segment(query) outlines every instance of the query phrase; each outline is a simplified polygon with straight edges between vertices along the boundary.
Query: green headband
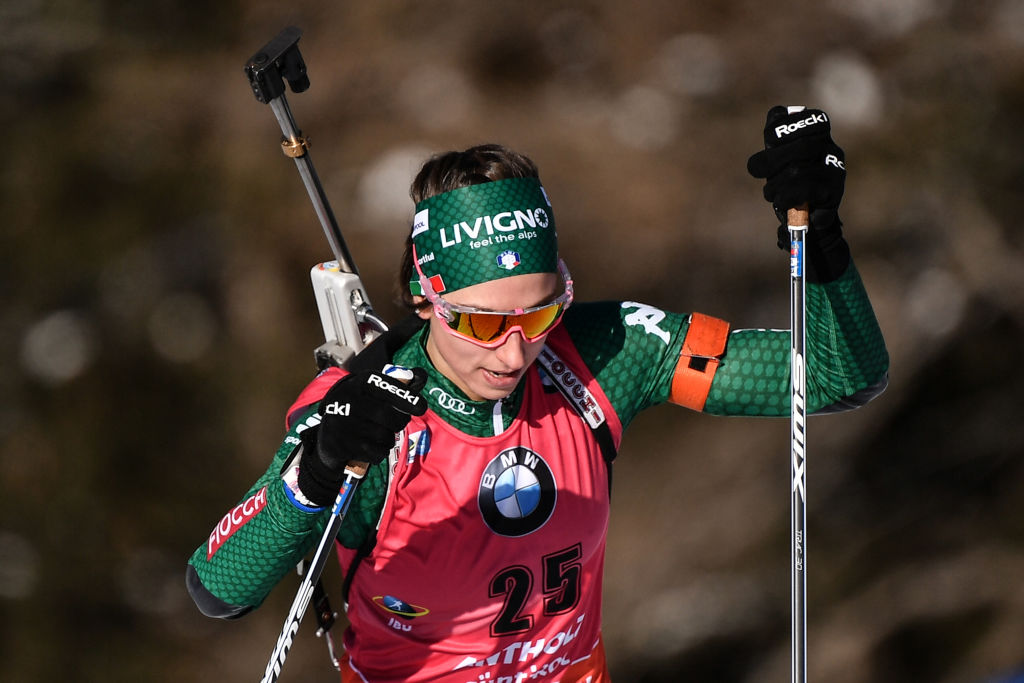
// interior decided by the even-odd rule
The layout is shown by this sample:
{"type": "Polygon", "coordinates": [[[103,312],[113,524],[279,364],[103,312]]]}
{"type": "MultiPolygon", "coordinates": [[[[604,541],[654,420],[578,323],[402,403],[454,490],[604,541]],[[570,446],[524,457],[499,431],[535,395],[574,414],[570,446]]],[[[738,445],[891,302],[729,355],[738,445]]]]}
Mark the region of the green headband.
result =
{"type": "MultiPolygon", "coordinates": [[[[557,272],[557,238],[552,208],[538,177],[506,179],[464,187],[431,197],[418,203],[411,233],[420,269],[439,293],[519,274],[557,272]]],[[[417,275],[410,286],[413,294],[422,295],[417,275]]]]}

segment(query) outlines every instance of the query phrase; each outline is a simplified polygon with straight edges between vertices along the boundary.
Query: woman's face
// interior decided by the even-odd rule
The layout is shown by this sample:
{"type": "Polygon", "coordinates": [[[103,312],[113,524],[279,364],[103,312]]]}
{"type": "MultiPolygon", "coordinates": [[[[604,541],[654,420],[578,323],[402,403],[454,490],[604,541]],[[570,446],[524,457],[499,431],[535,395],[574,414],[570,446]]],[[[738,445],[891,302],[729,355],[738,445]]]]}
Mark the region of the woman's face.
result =
{"type": "MultiPolygon", "coordinates": [[[[426,346],[427,353],[436,368],[473,400],[498,400],[511,393],[544,346],[544,337],[528,343],[519,331],[510,334],[503,344],[494,348],[485,348],[453,335],[429,306],[418,314],[432,325],[426,346]]],[[[552,273],[533,273],[513,276],[469,286],[443,295],[444,299],[455,304],[496,311],[507,311],[541,305],[553,300],[558,294],[559,277],[552,273]]]]}

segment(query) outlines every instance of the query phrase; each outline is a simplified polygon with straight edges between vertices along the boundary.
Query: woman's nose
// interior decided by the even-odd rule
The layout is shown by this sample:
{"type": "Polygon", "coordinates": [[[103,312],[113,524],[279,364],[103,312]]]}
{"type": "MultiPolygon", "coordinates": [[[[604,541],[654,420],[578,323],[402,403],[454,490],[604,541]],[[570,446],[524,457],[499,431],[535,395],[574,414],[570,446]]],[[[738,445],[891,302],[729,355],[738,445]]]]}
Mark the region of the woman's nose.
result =
{"type": "Polygon", "coordinates": [[[523,366],[525,358],[524,348],[526,341],[520,330],[516,330],[510,334],[502,344],[495,349],[495,354],[498,359],[510,369],[518,369],[523,366]]]}

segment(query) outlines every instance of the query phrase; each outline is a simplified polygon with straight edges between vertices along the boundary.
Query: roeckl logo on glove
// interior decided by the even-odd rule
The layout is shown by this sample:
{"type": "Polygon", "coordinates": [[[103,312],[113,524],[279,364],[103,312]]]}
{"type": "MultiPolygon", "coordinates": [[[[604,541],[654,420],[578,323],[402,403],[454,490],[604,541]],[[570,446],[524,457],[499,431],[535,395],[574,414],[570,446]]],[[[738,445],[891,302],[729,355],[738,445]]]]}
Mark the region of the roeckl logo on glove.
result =
{"type": "Polygon", "coordinates": [[[797,131],[810,125],[821,123],[828,123],[828,119],[825,113],[823,112],[818,114],[813,114],[807,118],[794,123],[777,126],[774,130],[776,137],[781,139],[783,136],[797,131]]]}
{"type": "Polygon", "coordinates": [[[325,407],[324,413],[328,415],[333,415],[346,416],[350,415],[351,406],[349,403],[341,404],[337,402],[332,402],[325,407]]]}
{"type": "Polygon", "coordinates": [[[831,165],[843,170],[845,170],[845,163],[836,156],[832,154],[828,154],[825,158],[825,165],[831,165]]]}
{"type": "Polygon", "coordinates": [[[413,393],[408,390],[387,381],[380,376],[375,374],[371,374],[368,379],[368,383],[372,384],[409,402],[410,405],[414,406],[418,404],[420,400],[419,396],[413,393]]]}

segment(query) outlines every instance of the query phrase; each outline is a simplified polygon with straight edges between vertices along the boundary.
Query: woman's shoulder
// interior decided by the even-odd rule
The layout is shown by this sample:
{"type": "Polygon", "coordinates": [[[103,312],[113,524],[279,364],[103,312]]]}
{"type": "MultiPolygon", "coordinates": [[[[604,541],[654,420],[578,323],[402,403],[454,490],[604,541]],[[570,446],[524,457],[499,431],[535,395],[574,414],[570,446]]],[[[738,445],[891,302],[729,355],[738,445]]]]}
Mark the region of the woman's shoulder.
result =
{"type": "Polygon", "coordinates": [[[624,302],[611,300],[575,302],[566,310],[563,322],[571,337],[589,334],[604,334],[623,327],[622,306],[624,302]]]}
{"type": "Polygon", "coordinates": [[[564,322],[567,332],[576,344],[597,340],[602,346],[622,347],[628,343],[653,343],[657,346],[671,345],[673,340],[681,331],[685,331],[688,315],[666,311],[651,305],[634,301],[603,300],[599,301],[575,303],[566,311],[564,322]]]}

